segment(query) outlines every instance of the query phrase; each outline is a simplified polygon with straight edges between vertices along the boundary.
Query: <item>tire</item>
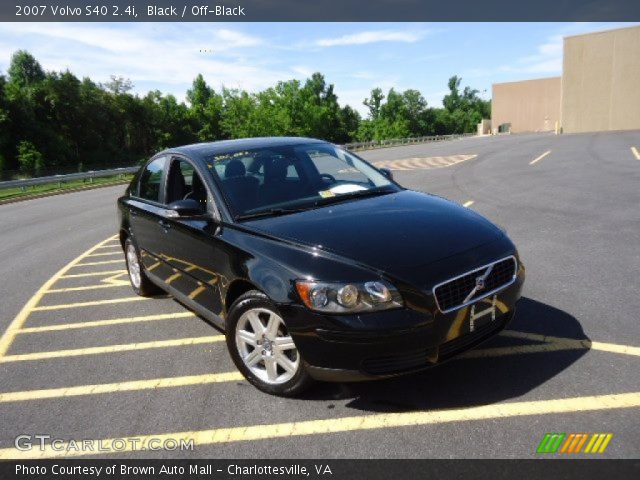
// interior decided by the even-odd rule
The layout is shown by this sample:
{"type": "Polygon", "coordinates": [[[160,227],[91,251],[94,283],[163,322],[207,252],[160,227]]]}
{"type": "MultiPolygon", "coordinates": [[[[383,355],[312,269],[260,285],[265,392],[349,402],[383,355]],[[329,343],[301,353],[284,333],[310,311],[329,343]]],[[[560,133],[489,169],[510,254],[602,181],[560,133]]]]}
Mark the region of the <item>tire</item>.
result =
{"type": "Polygon", "coordinates": [[[147,297],[163,293],[161,289],[151,282],[144,271],[144,267],[140,259],[139,251],[130,238],[125,239],[124,248],[127,270],[131,286],[135,293],[141,296],[147,297]]]}
{"type": "Polygon", "coordinates": [[[252,290],[239,297],[230,308],[226,320],[226,342],[231,356],[236,366],[249,382],[261,391],[274,395],[288,397],[297,396],[310,386],[313,382],[307,371],[303,360],[288,332],[285,323],[273,303],[261,292],[252,290]]]}

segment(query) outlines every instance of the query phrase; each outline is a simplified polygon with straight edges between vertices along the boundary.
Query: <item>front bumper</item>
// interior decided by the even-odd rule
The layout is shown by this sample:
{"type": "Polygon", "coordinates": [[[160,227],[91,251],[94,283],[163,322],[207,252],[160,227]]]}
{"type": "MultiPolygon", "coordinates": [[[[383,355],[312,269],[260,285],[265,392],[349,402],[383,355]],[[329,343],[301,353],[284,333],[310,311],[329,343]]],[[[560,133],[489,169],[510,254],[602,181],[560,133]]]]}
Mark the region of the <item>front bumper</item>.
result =
{"type": "Polygon", "coordinates": [[[500,332],[513,318],[524,280],[524,269],[520,268],[515,283],[493,295],[461,309],[445,314],[434,308],[428,311],[405,307],[400,309],[356,315],[323,315],[312,312],[302,306],[288,305],[281,307],[281,312],[287,320],[290,332],[312,376],[322,381],[356,381],[382,378],[415,372],[438,364],[485,341],[500,332]],[[480,311],[495,304],[495,319],[488,315],[472,326],[469,321],[471,313],[480,311]]]}

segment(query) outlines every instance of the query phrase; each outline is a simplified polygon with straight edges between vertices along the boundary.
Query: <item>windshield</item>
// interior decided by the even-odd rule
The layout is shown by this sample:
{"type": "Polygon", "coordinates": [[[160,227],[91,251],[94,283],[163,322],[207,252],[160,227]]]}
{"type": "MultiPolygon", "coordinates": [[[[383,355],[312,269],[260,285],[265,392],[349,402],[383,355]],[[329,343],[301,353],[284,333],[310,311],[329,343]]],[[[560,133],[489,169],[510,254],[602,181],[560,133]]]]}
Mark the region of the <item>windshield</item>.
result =
{"type": "Polygon", "coordinates": [[[329,203],[336,203],[356,197],[390,193],[401,189],[379,172],[355,156],[330,144],[308,144],[273,147],[215,155],[207,159],[208,168],[217,179],[223,194],[237,218],[284,213],[317,207],[329,203]]]}

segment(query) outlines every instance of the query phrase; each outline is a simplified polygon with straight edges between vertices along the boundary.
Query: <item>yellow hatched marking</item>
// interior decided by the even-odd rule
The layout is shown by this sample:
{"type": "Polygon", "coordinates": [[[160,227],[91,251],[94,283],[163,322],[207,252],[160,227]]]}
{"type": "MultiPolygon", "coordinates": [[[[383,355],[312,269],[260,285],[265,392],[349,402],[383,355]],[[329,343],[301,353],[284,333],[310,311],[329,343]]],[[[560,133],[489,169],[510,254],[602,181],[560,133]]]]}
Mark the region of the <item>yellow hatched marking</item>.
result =
{"type": "Polygon", "coordinates": [[[114,252],[96,253],[88,255],[87,254],[87,258],[91,257],[97,257],[114,256],[118,255],[122,256],[124,252],[120,251],[116,251],[114,252]]]}
{"type": "Polygon", "coordinates": [[[129,273],[125,270],[125,271],[109,277],[101,280],[102,282],[110,284],[116,286],[121,286],[130,285],[130,283],[128,279],[123,279],[119,278],[122,277],[128,274],[129,273]]]}
{"type": "Polygon", "coordinates": [[[151,271],[153,270],[159,266],[160,266],[161,262],[159,261],[157,262],[152,265],[146,270],[151,271]]]}
{"type": "Polygon", "coordinates": [[[34,307],[31,311],[53,311],[63,309],[76,308],[109,304],[125,303],[129,302],[150,300],[152,299],[138,296],[133,297],[128,297],[112,299],[101,300],[82,302],[67,304],[60,304],[34,307]]]}
{"type": "Polygon", "coordinates": [[[71,357],[129,351],[192,345],[212,343],[224,341],[224,335],[217,335],[213,336],[208,336],[166,340],[138,343],[113,345],[75,349],[52,351],[38,352],[23,354],[8,355],[0,358],[0,363],[40,360],[46,359],[71,357]]]}
{"type": "Polygon", "coordinates": [[[43,284],[24,306],[9,325],[7,329],[0,339],[0,358],[5,354],[13,341],[17,332],[24,324],[28,317],[48,290],[71,268],[75,266],[87,255],[93,252],[98,248],[118,237],[114,236],[99,243],[95,246],[89,249],[64,266],[43,284]]]}
{"type": "Polygon", "coordinates": [[[90,266],[94,266],[112,264],[124,263],[124,258],[120,259],[114,260],[100,261],[92,262],[80,263],[73,266],[75,267],[90,266]]]}
{"type": "Polygon", "coordinates": [[[64,275],[60,277],[61,279],[78,278],[90,277],[99,276],[103,276],[115,274],[125,274],[128,272],[125,270],[112,270],[108,271],[98,272],[93,272],[77,274],[72,274],[64,275]]]}
{"type": "MultiPolygon", "coordinates": [[[[162,442],[167,440],[184,439],[193,440],[193,445],[204,445],[223,444],[279,438],[403,427],[411,427],[465,421],[472,421],[501,418],[633,408],[640,407],[640,391],[629,393],[578,397],[561,399],[514,402],[444,410],[377,414],[266,425],[254,425],[226,428],[158,434],[138,435],[128,438],[119,439],[115,446],[127,445],[126,450],[114,449],[114,438],[110,438],[98,440],[105,450],[98,453],[117,453],[121,455],[123,451],[132,451],[133,445],[144,446],[151,440],[162,442]]],[[[36,449],[21,451],[14,448],[0,449],[0,459],[53,458],[72,456],[95,455],[96,451],[77,451],[66,444],[55,450],[49,444],[42,450],[36,449]]]]}
{"type": "MultiPolygon", "coordinates": [[[[98,289],[111,288],[122,286],[124,284],[102,284],[98,285],[94,285],[77,287],[73,287],[54,289],[50,289],[45,293],[62,293],[78,291],[94,290],[98,289]]],[[[125,282],[124,285],[128,285],[128,282],[125,282]]]]}
{"type": "Polygon", "coordinates": [[[182,276],[182,274],[178,272],[175,273],[166,279],[166,283],[169,284],[170,284],[174,281],[182,276]]]}
{"type": "Polygon", "coordinates": [[[637,160],[640,160],[640,151],[635,147],[631,147],[631,150],[633,154],[637,160]]]}
{"type": "Polygon", "coordinates": [[[561,344],[567,349],[588,349],[635,356],[640,356],[640,347],[627,345],[592,341],[585,339],[580,340],[560,337],[548,336],[532,333],[509,330],[504,330],[501,334],[505,336],[516,338],[525,339],[541,342],[549,342],[553,344],[561,344]]]}
{"type": "Polygon", "coordinates": [[[474,204],[474,201],[472,200],[470,200],[466,202],[462,205],[467,208],[474,204]]]}
{"type": "Polygon", "coordinates": [[[72,323],[23,328],[17,331],[18,334],[37,333],[77,329],[90,328],[123,324],[135,323],[151,321],[157,321],[184,318],[195,318],[196,314],[186,311],[184,312],[144,316],[140,316],[83,322],[72,323]]]}
{"type": "Polygon", "coordinates": [[[220,373],[144,380],[121,382],[105,384],[83,385],[71,387],[23,391],[0,393],[0,403],[48,399],[121,392],[147,390],[176,387],[201,385],[237,381],[245,379],[239,371],[220,373]]]}
{"type": "Polygon", "coordinates": [[[109,240],[110,241],[96,248],[96,250],[101,249],[114,248],[118,248],[122,249],[122,248],[119,242],[117,243],[110,243],[113,241],[109,240]]]}
{"type": "Polygon", "coordinates": [[[206,287],[203,285],[201,285],[194,290],[188,295],[188,298],[193,300],[195,298],[206,290],[206,287]]]}

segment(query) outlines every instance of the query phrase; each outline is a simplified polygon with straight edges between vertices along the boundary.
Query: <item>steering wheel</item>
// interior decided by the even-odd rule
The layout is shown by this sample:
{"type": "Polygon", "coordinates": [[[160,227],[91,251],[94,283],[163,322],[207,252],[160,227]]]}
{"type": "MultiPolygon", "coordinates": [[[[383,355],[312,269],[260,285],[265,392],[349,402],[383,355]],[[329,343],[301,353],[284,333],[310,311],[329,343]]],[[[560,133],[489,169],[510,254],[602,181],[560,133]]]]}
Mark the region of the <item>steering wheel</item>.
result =
{"type": "Polygon", "coordinates": [[[327,173],[321,173],[320,176],[322,179],[326,179],[327,180],[332,184],[337,182],[336,178],[332,175],[327,173]]]}

